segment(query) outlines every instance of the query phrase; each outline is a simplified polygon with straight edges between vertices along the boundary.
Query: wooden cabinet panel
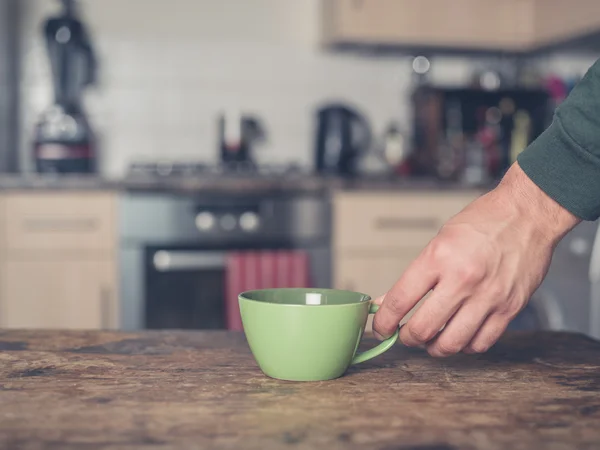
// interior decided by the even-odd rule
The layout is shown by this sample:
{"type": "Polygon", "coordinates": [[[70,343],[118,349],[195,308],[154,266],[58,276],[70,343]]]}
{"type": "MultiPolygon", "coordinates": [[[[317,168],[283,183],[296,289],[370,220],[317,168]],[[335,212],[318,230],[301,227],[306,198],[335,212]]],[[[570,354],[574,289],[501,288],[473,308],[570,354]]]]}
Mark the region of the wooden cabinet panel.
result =
{"type": "Polygon", "coordinates": [[[600,30],[600,1],[596,0],[535,0],[535,33],[536,43],[541,45],[554,43],[563,40],[577,37],[600,30]]]}
{"type": "MultiPolygon", "coordinates": [[[[367,294],[374,298],[383,294],[392,287],[413,260],[419,255],[421,248],[407,248],[392,254],[380,254],[358,255],[351,252],[339,252],[335,253],[334,284],[336,288],[357,291],[367,294]]],[[[370,333],[372,329],[372,316],[370,316],[366,328],[366,332],[370,333]]],[[[418,307],[418,305],[403,319],[401,323],[406,322],[418,307]]]]}
{"type": "Polygon", "coordinates": [[[6,328],[71,329],[93,329],[116,328],[119,324],[119,311],[116,274],[117,217],[115,211],[116,195],[110,192],[66,191],[56,192],[24,191],[7,193],[0,202],[0,247],[0,326],[6,328]]]}
{"type": "Polygon", "coordinates": [[[102,329],[115,328],[118,323],[118,307],[116,297],[116,277],[113,260],[60,260],[57,254],[55,259],[15,260],[4,261],[1,265],[0,304],[0,326],[7,328],[78,329],[102,329]]]}
{"type": "Polygon", "coordinates": [[[386,45],[422,45],[426,46],[478,48],[521,50],[524,44],[529,44],[532,39],[533,7],[532,0],[504,0],[500,2],[496,0],[330,0],[325,3],[323,31],[327,43],[356,43],[386,45]]]}
{"type": "Polygon", "coordinates": [[[465,192],[444,194],[439,192],[424,193],[388,192],[339,192],[334,197],[334,249],[362,249],[388,251],[392,248],[423,247],[436,235],[442,225],[450,218],[479,196],[479,192],[465,192]]]}
{"type": "Polygon", "coordinates": [[[600,31],[600,2],[596,0],[374,0],[324,0],[323,17],[323,35],[326,44],[354,44],[454,48],[524,51],[534,50],[538,47],[583,36],[600,31]]]}
{"type": "Polygon", "coordinates": [[[113,249],[116,244],[116,223],[114,197],[112,193],[81,192],[77,193],[70,192],[52,193],[27,192],[23,193],[12,193],[6,196],[4,208],[5,216],[5,224],[3,236],[3,246],[9,250],[67,250],[84,251],[113,249]]]}
{"type": "Polygon", "coordinates": [[[411,262],[419,253],[421,249],[417,248],[412,249],[408,248],[396,253],[363,255],[340,251],[335,253],[334,282],[336,288],[361,292],[374,297],[384,294],[398,279],[411,262]]]}

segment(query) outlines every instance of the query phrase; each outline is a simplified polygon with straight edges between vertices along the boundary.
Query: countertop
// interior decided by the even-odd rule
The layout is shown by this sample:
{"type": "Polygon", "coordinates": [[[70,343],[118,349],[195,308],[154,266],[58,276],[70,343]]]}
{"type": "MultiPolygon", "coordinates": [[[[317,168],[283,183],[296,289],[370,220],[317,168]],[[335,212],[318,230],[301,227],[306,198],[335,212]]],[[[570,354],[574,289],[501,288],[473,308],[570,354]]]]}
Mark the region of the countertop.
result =
{"type": "MultiPolygon", "coordinates": [[[[600,343],[580,335],[561,333],[508,334],[486,354],[434,359],[421,350],[406,348],[399,344],[379,358],[352,368],[344,377],[333,381],[310,383],[283,382],[265,377],[256,366],[242,334],[223,332],[142,332],[135,334],[108,332],[80,332],[0,331],[0,449],[168,449],[191,448],[232,449],[401,449],[405,450],[496,449],[596,449],[600,447],[600,343]]],[[[373,345],[372,341],[364,341],[362,347],[373,345]]]]}
{"type": "Polygon", "coordinates": [[[129,176],[122,178],[109,178],[97,176],[70,175],[55,176],[30,174],[26,175],[0,175],[0,191],[41,189],[46,190],[101,190],[132,191],[221,192],[255,192],[298,192],[321,193],[337,190],[473,190],[485,191],[493,188],[494,182],[475,186],[457,182],[445,182],[431,178],[387,178],[363,177],[351,179],[332,176],[324,177],[316,175],[301,175],[264,177],[240,176],[166,177],[129,176]]]}

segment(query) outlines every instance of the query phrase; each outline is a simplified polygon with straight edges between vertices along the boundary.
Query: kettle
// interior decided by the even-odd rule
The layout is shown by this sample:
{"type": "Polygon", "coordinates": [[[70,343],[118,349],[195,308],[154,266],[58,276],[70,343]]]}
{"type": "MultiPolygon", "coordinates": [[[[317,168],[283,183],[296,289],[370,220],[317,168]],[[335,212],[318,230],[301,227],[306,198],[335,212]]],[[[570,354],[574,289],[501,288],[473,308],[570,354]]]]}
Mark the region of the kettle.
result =
{"type": "Polygon", "coordinates": [[[327,104],[317,110],[317,127],[315,149],[315,163],[317,172],[341,175],[354,175],[357,170],[357,164],[361,155],[368,150],[371,142],[371,130],[366,118],[351,107],[341,104],[327,104]]]}

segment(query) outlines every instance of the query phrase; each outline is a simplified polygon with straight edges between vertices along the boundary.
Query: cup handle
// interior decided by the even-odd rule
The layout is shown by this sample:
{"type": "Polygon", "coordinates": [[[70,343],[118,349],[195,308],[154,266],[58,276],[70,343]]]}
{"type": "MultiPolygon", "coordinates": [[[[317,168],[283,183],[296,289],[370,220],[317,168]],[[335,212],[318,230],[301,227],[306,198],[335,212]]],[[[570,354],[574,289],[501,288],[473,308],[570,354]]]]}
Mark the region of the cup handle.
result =
{"type": "MultiPolygon", "coordinates": [[[[364,352],[355,355],[351,363],[351,365],[361,363],[368,360],[380,355],[391,348],[396,342],[398,338],[399,329],[394,332],[392,336],[388,338],[375,347],[364,352]]],[[[379,310],[379,305],[371,303],[370,307],[369,314],[374,314],[379,310]]]]}

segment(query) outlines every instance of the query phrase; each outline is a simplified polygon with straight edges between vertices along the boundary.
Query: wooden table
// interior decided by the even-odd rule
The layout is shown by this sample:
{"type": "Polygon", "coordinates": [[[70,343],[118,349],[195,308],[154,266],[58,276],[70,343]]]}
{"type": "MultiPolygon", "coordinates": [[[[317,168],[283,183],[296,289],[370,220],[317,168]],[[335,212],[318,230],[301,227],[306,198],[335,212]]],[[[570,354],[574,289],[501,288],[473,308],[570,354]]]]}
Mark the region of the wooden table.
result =
{"type": "Polygon", "coordinates": [[[600,343],[578,335],[544,333],[507,336],[487,354],[478,356],[462,355],[443,360],[430,358],[424,352],[399,345],[381,357],[352,369],[345,377],[331,382],[305,383],[282,382],[267,378],[258,370],[242,335],[222,332],[146,332],[132,335],[107,332],[29,332],[1,331],[0,336],[0,448],[23,449],[133,449],[216,448],[239,449],[421,449],[533,449],[600,448],[600,343]]]}

